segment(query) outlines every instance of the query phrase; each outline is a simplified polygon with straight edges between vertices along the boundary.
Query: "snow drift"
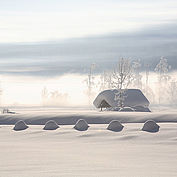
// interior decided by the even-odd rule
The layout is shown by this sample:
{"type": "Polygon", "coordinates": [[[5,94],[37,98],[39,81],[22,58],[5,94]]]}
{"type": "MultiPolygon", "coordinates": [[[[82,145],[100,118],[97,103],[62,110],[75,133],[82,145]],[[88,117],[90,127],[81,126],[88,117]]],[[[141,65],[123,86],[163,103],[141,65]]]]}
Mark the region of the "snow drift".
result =
{"type": "Polygon", "coordinates": [[[57,124],[62,125],[72,125],[74,126],[79,119],[83,119],[89,124],[108,124],[113,120],[117,120],[121,122],[122,123],[143,123],[143,124],[148,120],[153,120],[157,123],[173,122],[177,123],[177,111],[168,111],[164,112],[164,111],[148,113],[150,112],[128,112],[108,111],[102,112],[95,110],[89,110],[81,109],[83,110],[71,109],[67,109],[61,110],[57,108],[58,109],[51,109],[44,108],[47,110],[37,110],[33,111],[29,110],[28,112],[26,111],[21,111],[19,110],[15,111],[20,113],[18,114],[0,114],[0,125],[15,125],[16,121],[22,120],[28,125],[42,125],[44,126],[47,121],[54,120],[57,124]]]}
{"type": "Polygon", "coordinates": [[[24,130],[28,128],[28,127],[23,120],[19,120],[21,121],[18,121],[15,125],[13,129],[16,131],[24,130]]]}
{"type": "Polygon", "coordinates": [[[109,124],[107,128],[109,130],[117,132],[122,131],[122,130],[124,126],[117,120],[112,120],[109,124]]]}
{"type": "Polygon", "coordinates": [[[158,132],[160,127],[155,121],[151,120],[147,120],[144,125],[142,129],[143,131],[152,132],[158,132]]]}
{"type": "Polygon", "coordinates": [[[86,131],[89,127],[86,121],[82,119],[81,119],[79,120],[78,120],[74,127],[76,130],[81,131],[86,131]]]}
{"type": "Polygon", "coordinates": [[[83,132],[73,131],[73,125],[62,126],[60,134],[54,131],[45,133],[45,131],[41,131],[44,125],[31,125],[27,131],[11,132],[12,126],[10,125],[0,125],[0,144],[1,154],[0,177],[25,177],[29,176],[34,177],[57,177],[61,175],[63,177],[115,177],[119,176],[124,177],[176,177],[177,171],[176,165],[177,163],[177,123],[158,123],[162,128],[160,132],[155,134],[140,131],[144,123],[128,123],[126,126],[126,131],[118,132],[111,132],[106,129],[104,124],[92,124],[90,130],[83,132]]]}
{"type": "Polygon", "coordinates": [[[51,120],[47,122],[46,123],[43,129],[46,130],[55,130],[59,128],[58,124],[55,122],[55,121],[51,120]]]}
{"type": "Polygon", "coordinates": [[[121,107],[119,111],[122,112],[134,112],[136,110],[130,107],[123,107],[122,109],[121,107]]]}

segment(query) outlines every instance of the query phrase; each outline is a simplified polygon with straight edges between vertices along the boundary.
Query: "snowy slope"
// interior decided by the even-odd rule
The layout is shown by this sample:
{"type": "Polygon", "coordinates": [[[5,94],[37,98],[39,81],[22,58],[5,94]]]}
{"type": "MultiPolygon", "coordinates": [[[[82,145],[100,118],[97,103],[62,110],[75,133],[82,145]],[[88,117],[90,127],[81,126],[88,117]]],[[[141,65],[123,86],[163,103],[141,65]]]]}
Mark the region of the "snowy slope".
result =
{"type": "Polygon", "coordinates": [[[83,132],[75,131],[72,125],[66,125],[60,127],[62,128],[52,131],[48,131],[42,130],[43,126],[41,125],[32,125],[26,130],[18,132],[14,131],[12,125],[0,125],[0,137],[1,141],[0,146],[1,151],[0,170],[0,177],[59,177],[57,176],[65,177],[109,177],[107,176],[115,177],[119,176],[124,177],[168,177],[166,176],[176,177],[177,171],[176,165],[177,163],[177,123],[160,123],[160,131],[156,133],[151,133],[140,131],[144,124],[140,123],[132,124],[124,124],[124,129],[120,132],[113,132],[106,129],[108,125],[92,125],[88,131],[83,132]]]}
{"type": "Polygon", "coordinates": [[[26,124],[40,125],[44,125],[47,121],[52,120],[56,121],[57,124],[62,125],[74,125],[79,119],[83,119],[87,121],[88,124],[107,124],[111,122],[113,120],[118,120],[122,123],[143,123],[147,120],[151,119],[157,122],[177,122],[177,112],[155,112],[151,113],[143,112],[101,112],[94,110],[71,110],[55,111],[49,110],[51,111],[41,112],[34,111],[32,112],[22,112],[18,114],[0,114],[0,124],[4,124],[6,125],[11,124],[11,125],[15,124],[18,120],[24,120],[26,124]]]}

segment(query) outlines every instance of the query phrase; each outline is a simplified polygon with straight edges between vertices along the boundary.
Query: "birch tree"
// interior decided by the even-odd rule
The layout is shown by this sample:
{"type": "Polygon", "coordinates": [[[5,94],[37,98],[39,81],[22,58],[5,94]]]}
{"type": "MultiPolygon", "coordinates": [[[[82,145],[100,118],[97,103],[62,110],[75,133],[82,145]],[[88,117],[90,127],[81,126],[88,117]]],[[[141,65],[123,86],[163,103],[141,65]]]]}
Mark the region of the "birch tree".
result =
{"type": "Polygon", "coordinates": [[[42,100],[42,105],[45,106],[46,106],[49,94],[47,88],[45,86],[42,90],[41,94],[42,100]]]}
{"type": "Polygon", "coordinates": [[[118,102],[118,107],[124,107],[124,105],[125,93],[127,88],[131,82],[133,78],[132,75],[132,68],[131,63],[129,59],[125,59],[123,58],[119,60],[118,63],[117,67],[114,70],[112,76],[112,87],[118,90],[118,91],[115,95],[115,100],[119,101],[118,102]]]}
{"type": "Polygon", "coordinates": [[[112,73],[109,71],[105,71],[101,74],[100,79],[100,83],[99,81],[100,87],[100,91],[102,91],[106,89],[111,89],[112,87],[111,88],[112,81],[111,83],[112,79],[112,73]]]}
{"type": "Polygon", "coordinates": [[[171,67],[168,63],[167,59],[165,57],[161,57],[161,58],[158,64],[156,65],[155,70],[155,71],[158,75],[158,86],[159,90],[158,88],[159,92],[158,90],[159,94],[159,98],[158,100],[160,105],[161,101],[161,96],[162,92],[160,91],[164,90],[161,88],[163,88],[163,84],[164,82],[166,86],[168,84],[166,83],[170,80],[170,76],[168,74],[169,69],[171,69],[171,67]]]}
{"type": "Polygon", "coordinates": [[[132,63],[133,75],[133,80],[134,78],[133,83],[133,87],[137,88],[141,90],[142,90],[142,74],[141,76],[140,71],[141,65],[140,60],[137,60],[132,63]]]}
{"type": "Polygon", "coordinates": [[[177,102],[177,81],[173,81],[175,80],[171,81],[169,85],[169,89],[167,90],[169,97],[169,102],[172,104],[176,104],[177,102]]]}
{"type": "Polygon", "coordinates": [[[146,78],[145,85],[146,83],[145,88],[145,92],[146,96],[148,96],[149,84],[149,64],[147,64],[145,65],[146,71],[146,78]]]}
{"type": "Polygon", "coordinates": [[[95,64],[93,62],[90,66],[87,81],[86,79],[87,82],[88,92],[87,92],[89,100],[89,104],[91,104],[91,99],[93,91],[94,81],[94,79],[93,72],[95,68],[95,64]]]}

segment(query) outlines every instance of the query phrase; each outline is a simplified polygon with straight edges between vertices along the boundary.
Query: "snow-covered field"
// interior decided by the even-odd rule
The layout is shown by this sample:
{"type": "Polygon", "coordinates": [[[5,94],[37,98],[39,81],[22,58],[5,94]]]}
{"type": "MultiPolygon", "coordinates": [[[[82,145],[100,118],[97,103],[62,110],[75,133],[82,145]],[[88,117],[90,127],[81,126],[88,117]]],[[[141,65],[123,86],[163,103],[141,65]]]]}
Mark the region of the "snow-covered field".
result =
{"type": "Polygon", "coordinates": [[[72,109],[74,108],[68,109],[46,108],[30,108],[32,109],[27,108],[25,109],[14,109],[12,110],[16,112],[16,114],[0,114],[0,124],[7,125],[11,125],[15,124],[18,120],[24,120],[27,124],[40,125],[44,125],[47,121],[51,120],[55,120],[59,125],[73,125],[80,119],[84,119],[90,124],[107,124],[111,122],[111,120],[118,120],[122,123],[143,123],[147,120],[152,119],[157,122],[177,122],[177,111],[156,111],[151,113],[147,112],[126,112],[106,111],[100,112],[99,110],[79,109],[72,109]]]}
{"type": "Polygon", "coordinates": [[[55,109],[43,110],[21,110],[14,110],[20,114],[13,115],[9,114],[0,114],[0,147],[1,151],[0,172],[0,177],[24,177],[28,176],[37,177],[65,177],[69,176],[76,177],[88,177],[92,176],[97,177],[115,177],[119,176],[124,177],[163,177],[172,176],[176,177],[177,171],[176,167],[177,163],[177,112],[165,113],[166,112],[144,113],[123,113],[99,112],[95,110],[59,110],[55,109]],[[142,131],[143,123],[149,119],[154,119],[160,126],[159,132],[151,133],[142,131]],[[121,132],[114,132],[107,130],[108,123],[114,119],[120,120],[124,127],[121,132]],[[81,118],[85,119],[89,124],[90,128],[86,131],[77,131],[72,126],[81,118]],[[29,126],[25,131],[13,131],[14,124],[22,118],[29,126]],[[54,120],[61,126],[55,130],[43,130],[44,124],[50,119],[54,120]]]}

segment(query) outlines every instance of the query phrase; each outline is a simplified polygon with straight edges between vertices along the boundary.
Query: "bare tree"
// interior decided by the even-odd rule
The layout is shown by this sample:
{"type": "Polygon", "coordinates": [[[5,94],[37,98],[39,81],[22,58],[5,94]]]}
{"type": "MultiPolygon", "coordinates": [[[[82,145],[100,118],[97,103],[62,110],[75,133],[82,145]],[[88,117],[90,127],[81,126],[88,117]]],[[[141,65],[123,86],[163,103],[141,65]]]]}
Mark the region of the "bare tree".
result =
{"type": "Polygon", "coordinates": [[[155,95],[152,88],[150,87],[149,82],[149,77],[150,69],[150,65],[151,64],[147,63],[145,65],[145,85],[142,90],[144,91],[145,95],[148,99],[148,101],[149,99],[151,103],[154,103],[155,101],[155,95]]]}
{"type": "Polygon", "coordinates": [[[93,70],[95,69],[95,65],[96,64],[92,63],[89,69],[88,79],[87,80],[88,92],[87,92],[89,100],[89,104],[91,104],[91,98],[93,90],[94,82],[93,70]]]}
{"type": "Polygon", "coordinates": [[[135,60],[137,61],[133,61],[132,65],[133,73],[133,87],[137,88],[142,90],[142,74],[141,76],[140,71],[141,65],[140,60],[135,60]]]}
{"type": "Polygon", "coordinates": [[[148,90],[149,86],[149,64],[147,64],[145,65],[146,71],[146,81],[145,90],[146,95],[147,97],[148,93],[149,88],[148,90]]]}
{"type": "Polygon", "coordinates": [[[174,80],[170,82],[169,87],[167,91],[169,96],[167,97],[169,97],[169,101],[170,103],[175,104],[177,103],[177,81],[174,81],[174,80]]]}
{"type": "Polygon", "coordinates": [[[168,63],[167,59],[163,57],[162,56],[159,62],[156,66],[155,68],[155,72],[159,73],[158,74],[158,84],[159,92],[158,90],[159,94],[159,105],[161,102],[161,92],[162,94],[161,90],[163,90],[162,87],[163,87],[163,83],[168,84],[166,83],[170,80],[170,76],[168,74],[169,69],[171,69],[171,67],[168,63]]]}
{"type": "Polygon", "coordinates": [[[2,101],[3,89],[1,88],[1,84],[0,87],[0,105],[2,105],[2,101]]]}
{"type": "Polygon", "coordinates": [[[112,74],[110,71],[105,71],[101,74],[100,78],[100,82],[99,83],[101,92],[102,91],[106,89],[111,89],[112,74]]]}
{"type": "Polygon", "coordinates": [[[49,103],[49,105],[56,106],[65,106],[68,102],[68,94],[66,93],[61,93],[57,90],[50,92],[49,103]]]}
{"type": "Polygon", "coordinates": [[[42,105],[45,106],[46,106],[48,97],[49,95],[48,91],[46,87],[44,87],[41,94],[42,100],[42,105]]]}
{"type": "Polygon", "coordinates": [[[115,100],[119,101],[118,102],[118,107],[124,107],[124,105],[125,93],[127,88],[131,82],[133,78],[132,75],[132,67],[131,63],[129,59],[125,59],[124,58],[120,59],[116,68],[114,69],[112,77],[112,87],[118,90],[118,91],[115,95],[115,100]]]}

